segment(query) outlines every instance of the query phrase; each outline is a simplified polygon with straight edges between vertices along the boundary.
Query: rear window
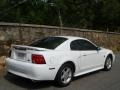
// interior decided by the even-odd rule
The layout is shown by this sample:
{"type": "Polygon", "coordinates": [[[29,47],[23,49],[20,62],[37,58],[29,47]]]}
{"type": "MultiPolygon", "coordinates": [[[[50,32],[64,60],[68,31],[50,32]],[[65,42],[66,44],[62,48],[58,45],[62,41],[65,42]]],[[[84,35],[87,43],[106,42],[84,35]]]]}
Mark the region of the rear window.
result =
{"type": "Polygon", "coordinates": [[[30,45],[30,46],[43,48],[50,49],[54,49],[68,39],[61,37],[48,37],[46,38],[45,38],[41,40],[39,40],[31,44],[30,45]]]}

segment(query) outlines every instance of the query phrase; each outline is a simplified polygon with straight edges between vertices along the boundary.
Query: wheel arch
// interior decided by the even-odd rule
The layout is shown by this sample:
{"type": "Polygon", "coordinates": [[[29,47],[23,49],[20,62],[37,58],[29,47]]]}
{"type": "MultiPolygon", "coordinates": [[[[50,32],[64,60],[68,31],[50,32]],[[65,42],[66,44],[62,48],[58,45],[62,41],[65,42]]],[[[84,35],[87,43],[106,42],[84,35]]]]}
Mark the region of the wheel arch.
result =
{"type": "Polygon", "coordinates": [[[105,56],[107,57],[105,58],[110,57],[113,63],[114,60],[114,57],[112,53],[109,53],[105,56]]]}
{"type": "Polygon", "coordinates": [[[66,61],[68,62],[64,62],[61,66],[61,68],[64,64],[68,64],[72,65],[73,69],[73,73],[74,73],[76,68],[75,69],[75,65],[74,62],[70,61],[66,61]]]}
{"type": "Polygon", "coordinates": [[[70,61],[67,61],[63,63],[62,63],[57,72],[55,78],[55,80],[60,69],[63,65],[68,64],[72,65],[73,69],[73,73],[75,73],[76,67],[75,63],[74,62],[69,60],[70,61]]]}
{"type": "Polygon", "coordinates": [[[112,54],[108,54],[108,57],[110,57],[113,63],[113,58],[112,54]]]}
{"type": "Polygon", "coordinates": [[[112,58],[114,58],[112,54],[110,53],[106,55],[106,59],[104,65],[104,69],[105,71],[109,71],[112,67],[112,63],[114,59],[112,58]],[[112,61],[111,62],[110,64],[108,60],[112,61]],[[109,64],[107,64],[108,61],[109,64]],[[111,59],[109,59],[109,58],[110,58],[111,59]]]}

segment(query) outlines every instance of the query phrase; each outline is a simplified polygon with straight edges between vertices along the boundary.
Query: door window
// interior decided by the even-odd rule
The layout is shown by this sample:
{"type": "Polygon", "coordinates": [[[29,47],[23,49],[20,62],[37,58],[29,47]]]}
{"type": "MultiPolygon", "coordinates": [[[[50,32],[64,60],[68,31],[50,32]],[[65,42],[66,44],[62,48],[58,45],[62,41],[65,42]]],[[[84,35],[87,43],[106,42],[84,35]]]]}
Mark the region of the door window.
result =
{"type": "Polygon", "coordinates": [[[71,50],[97,50],[97,47],[90,42],[89,41],[80,39],[81,40],[75,40],[71,42],[70,46],[71,50]]]}

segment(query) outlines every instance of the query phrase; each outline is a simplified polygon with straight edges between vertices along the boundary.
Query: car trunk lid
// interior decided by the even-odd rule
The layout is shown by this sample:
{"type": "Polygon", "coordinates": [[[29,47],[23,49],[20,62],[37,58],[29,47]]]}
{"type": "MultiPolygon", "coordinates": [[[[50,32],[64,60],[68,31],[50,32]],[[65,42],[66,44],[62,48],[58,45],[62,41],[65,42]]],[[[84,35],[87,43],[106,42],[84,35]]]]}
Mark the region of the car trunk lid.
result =
{"type": "Polygon", "coordinates": [[[12,58],[12,59],[21,61],[26,62],[32,63],[31,56],[33,54],[35,53],[33,52],[42,52],[47,50],[49,49],[42,48],[38,48],[29,46],[21,45],[12,45],[10,58],[12,58]]]}

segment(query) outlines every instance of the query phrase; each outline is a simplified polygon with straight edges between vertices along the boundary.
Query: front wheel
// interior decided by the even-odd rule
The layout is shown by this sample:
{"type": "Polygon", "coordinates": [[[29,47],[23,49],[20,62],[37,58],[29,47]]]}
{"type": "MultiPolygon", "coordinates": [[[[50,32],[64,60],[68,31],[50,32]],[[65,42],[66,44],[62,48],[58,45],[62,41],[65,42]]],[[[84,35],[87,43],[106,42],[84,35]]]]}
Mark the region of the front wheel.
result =
{"type": "Polygon", "coordinates": [[[104,70],[109,71],[112,67],[112,59],[108,56],[106,59],[104,67],[104,70]]]}
{"type": "Polygon", "coordinates": [[[69,85],[72,79],[73,75],[73,69],[70,64],[64,64],[60,69],[58,72],[56,79],[57,83],[61,86],[65,86],[69,85]]]}

